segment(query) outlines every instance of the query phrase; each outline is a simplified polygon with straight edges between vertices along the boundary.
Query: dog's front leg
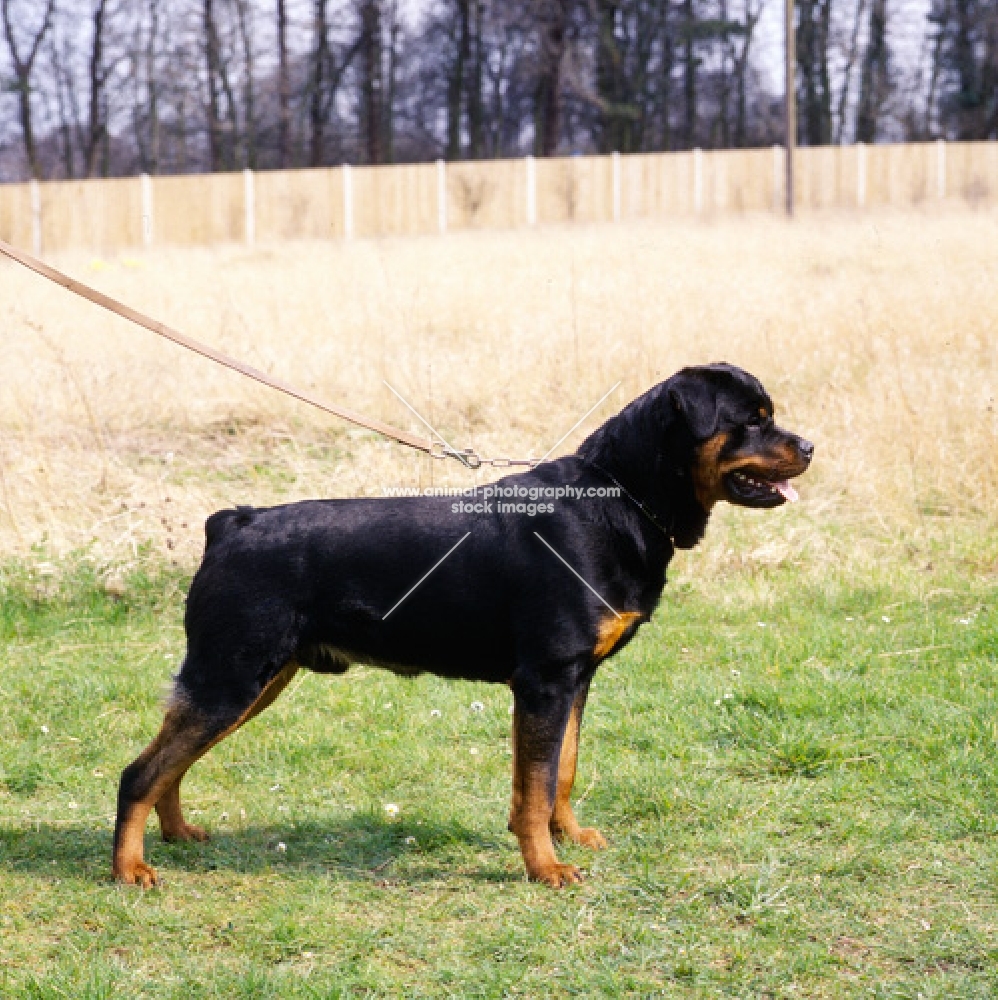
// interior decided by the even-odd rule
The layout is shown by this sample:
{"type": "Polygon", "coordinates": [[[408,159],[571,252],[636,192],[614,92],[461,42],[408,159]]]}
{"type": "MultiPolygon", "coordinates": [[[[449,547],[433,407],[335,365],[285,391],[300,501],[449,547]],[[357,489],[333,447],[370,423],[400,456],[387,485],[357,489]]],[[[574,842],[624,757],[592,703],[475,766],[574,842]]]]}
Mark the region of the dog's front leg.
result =
{"type": "Polygon", "coordinates": [[[517,837],[529,878],[557,888],[583,880],[581,872],[575,865],[558,863],[550,830],[556,795],[561,749],[575,694],[572,685],[542,680],[528,671],[517,671],[512,684],[514,699],[513,732],[513,787],[509,828],[517,837]]]}

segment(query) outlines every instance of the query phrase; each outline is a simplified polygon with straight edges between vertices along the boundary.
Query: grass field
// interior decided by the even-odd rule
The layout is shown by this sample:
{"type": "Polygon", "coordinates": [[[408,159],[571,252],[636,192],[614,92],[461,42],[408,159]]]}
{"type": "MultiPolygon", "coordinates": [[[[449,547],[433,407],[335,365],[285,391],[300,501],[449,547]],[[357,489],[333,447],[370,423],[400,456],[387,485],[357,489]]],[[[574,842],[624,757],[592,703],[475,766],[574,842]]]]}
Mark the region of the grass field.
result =
{"type": "Polygon", "coordinates": [[[111,997],[993,997],[998,995],[998,638],[998,423],[994,399],[998,383],[998,217],[970,215],[685,226],[640,226],[372,243],[162,253],[104,261],[69,256],[56,263],[184,329],[341,403],[418,430],[381,381],[389,380],[456,442],[494,454],[540,454],[617,380],[622,386],[562,450],[636,394],[683,364],[725,358],[755,371],[774,394],[780,419],[818,444],[798,506],[773,512],[719,511],[701,548],[676,558],[661,610],[635,643],[600,669],[587,712],[577,790],[580,818],[608,834],[609,851],[562,850],[589,872],[585,885],[558,893],[525,882],[514,838],[506,832],[510,772],[508,690],[358,669],[341,678],[301,677],[264,716],[211,752],[184,784],[190,809],[215,837],[207,846],[164,846],[151,823],[146,850],[166,884],[146,893],[114,886],[108,876],[117,775],[156,731],[165,685],[183,653],[182,596],[202,543],[201,520],[219,505],[377,493],[385,486],[470,482],[461,470],[407,454],[193,360],[8,267],[0,266],[0,649],[0,997],[111,997]]]}

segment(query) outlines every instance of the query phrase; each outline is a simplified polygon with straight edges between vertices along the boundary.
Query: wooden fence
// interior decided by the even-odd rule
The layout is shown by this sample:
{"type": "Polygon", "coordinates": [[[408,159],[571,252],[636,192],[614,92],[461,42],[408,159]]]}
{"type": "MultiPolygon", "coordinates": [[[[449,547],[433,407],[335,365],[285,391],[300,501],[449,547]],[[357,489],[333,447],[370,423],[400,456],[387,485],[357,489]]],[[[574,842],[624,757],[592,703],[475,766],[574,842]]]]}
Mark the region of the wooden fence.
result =
{"type": "MultiPolygon", "coordinates": [[[[202,246],[216,243],[415,235],[474,229],[508,229],[535,225],[783,211],[784,152],[778,147],[766,149],[463,162],[152,177],[0,185],[0,238],[36,253],[76,248],[99,252],[155,246],[202,246]]],[[[801,148],[795,158],[799,210],[898,208],[964,203],[975,206],[998,202],[998,143],[943,143],[801,148]]]]}

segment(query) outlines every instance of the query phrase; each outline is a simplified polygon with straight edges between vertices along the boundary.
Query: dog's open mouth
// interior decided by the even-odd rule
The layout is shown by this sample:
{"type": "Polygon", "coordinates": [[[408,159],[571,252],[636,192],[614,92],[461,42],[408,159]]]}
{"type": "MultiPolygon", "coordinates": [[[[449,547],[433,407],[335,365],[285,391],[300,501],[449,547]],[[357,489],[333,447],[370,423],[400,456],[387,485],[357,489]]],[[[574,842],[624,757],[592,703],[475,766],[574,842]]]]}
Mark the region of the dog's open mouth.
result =
{"type": "Polygon", "coordinates": [[[758,473],[751,474],[743,470],[735,470],[726,474],[722,479],[731,502],[750,507],[775,507],[787,502],[792,503],[798,501],[798,493],[788,479],[780,479],[770,478],[758,473]]]}

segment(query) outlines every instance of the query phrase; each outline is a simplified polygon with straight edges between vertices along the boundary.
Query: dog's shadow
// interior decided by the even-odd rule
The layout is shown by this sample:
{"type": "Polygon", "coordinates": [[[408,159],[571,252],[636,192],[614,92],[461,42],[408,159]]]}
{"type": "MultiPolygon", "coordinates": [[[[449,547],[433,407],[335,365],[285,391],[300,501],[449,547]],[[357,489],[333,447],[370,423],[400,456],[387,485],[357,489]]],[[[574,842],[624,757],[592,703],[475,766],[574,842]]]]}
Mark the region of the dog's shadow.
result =
{"type": "MultiPolygon", "coordinates": [[[[205,843],[163,843],[153,821],[146,832],[146,860],[156,868],[167,885],[172,873],[197,874],[224,872],[243,874],[285,874],[289,880],[326,875],[346,881],[381,881],[428,882],[453,877],[458,872],[477,881],[507,882],[522,877],[515,838],[486,834],[457,823],[415,817],[406,822],[390,822],[370,813],[315,822],[228,825],[208,829],[212,839],[205,843]],[[482,864],[482,854],[496,854],[495,862],[482,864]]],[[[39,823],[27,827],[0,825],[0,872],[27,872],[43,878],[110,880],[111,830],[87,825],[74,826],[39,823]]]]}

